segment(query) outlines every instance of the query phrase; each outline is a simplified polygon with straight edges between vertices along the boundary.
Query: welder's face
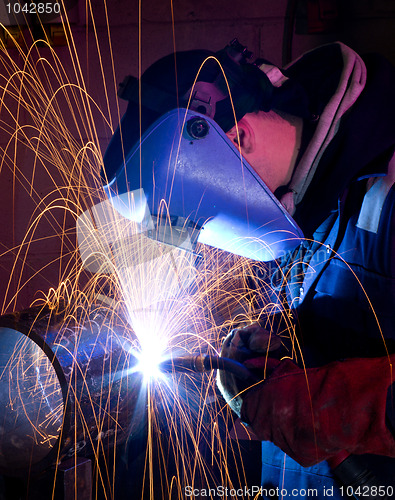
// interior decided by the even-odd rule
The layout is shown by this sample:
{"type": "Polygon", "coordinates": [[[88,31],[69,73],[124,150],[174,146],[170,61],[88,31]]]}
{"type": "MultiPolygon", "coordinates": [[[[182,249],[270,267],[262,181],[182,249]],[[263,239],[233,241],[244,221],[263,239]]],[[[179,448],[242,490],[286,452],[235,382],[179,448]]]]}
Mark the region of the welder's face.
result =
{"type": "Polygon", "coordinates": [[[273,111],[267,112],[260,111],[253,113],[248,113],[225,135],[240,148],[241,153],[272,192],[281,186],[287,185],[290,181],[300,146],[302,127],[302,120],[298,118],[289,116],[281,116],[273,111]]]}

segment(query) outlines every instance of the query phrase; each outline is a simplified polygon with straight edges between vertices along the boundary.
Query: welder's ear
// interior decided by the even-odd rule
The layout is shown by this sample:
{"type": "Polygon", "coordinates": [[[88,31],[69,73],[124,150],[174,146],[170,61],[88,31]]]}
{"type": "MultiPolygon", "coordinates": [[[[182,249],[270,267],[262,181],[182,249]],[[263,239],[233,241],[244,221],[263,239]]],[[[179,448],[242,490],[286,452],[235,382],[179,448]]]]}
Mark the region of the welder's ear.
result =
{"type": "Polygon", "coordinates": [[[255,147],[255,138],[253,130],[247,118],[243,117],[231,130],[226,133],[227,137],[238,147],[240,146],[241,154],[248,154],[253,152],[255,147]]]}

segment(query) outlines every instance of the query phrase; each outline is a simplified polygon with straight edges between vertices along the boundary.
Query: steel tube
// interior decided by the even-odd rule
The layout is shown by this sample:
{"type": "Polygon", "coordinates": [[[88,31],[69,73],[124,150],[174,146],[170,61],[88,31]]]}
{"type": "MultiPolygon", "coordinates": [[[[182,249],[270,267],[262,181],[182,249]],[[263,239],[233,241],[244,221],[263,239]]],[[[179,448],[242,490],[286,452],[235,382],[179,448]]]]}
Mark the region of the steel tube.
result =
{"type": "Polygon", "coordinates": [[[142,376],[132,370],[137,362],[132,352],[135,341],[130,327],[125,319],[103,304],[93,304],[87,307],[79,306],[52,309],[48,307],[34,308],[0,317],[0,473],[7,475],[24,475],[28,471],[35,473],[63,459],[75,455],[90,456],[122,442],[132,433],[140,431],[143,420],[137,404],[141,386],[142,376]]]}

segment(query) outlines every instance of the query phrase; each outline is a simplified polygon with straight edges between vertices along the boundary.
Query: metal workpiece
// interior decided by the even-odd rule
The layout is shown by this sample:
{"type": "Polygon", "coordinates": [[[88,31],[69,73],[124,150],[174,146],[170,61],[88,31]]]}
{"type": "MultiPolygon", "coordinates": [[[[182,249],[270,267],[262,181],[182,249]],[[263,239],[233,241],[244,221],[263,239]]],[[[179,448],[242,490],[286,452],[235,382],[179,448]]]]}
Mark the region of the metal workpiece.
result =
{"type": "Polygon", "coordinates": [[[5,315],[0,318],[0,340],[2,347],[0,354],[0,474],[21,476],[28,471],[35,473],[76,454],[86,456],[101,452],[122,442],[142,424],[141,415],[136,417],[141,375],[133,371],[137,361],[131,352],[135,341],[130,327],[125,319],[104,304],[94,304],[87,306],[64,308],[36,307],[17,313],[5,315]]]}

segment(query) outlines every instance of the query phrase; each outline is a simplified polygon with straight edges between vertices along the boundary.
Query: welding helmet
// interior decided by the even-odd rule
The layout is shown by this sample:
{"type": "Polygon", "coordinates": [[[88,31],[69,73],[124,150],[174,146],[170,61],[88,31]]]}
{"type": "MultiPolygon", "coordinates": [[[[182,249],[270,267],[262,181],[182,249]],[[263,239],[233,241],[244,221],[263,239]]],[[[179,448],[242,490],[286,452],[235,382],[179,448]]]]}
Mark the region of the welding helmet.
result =
{"type": "Polygon", "coordinates": [[[257,66],[248,62],[250,53],[235,40],[222,51],[215,53],[201,50],[176,53],[163,58],[148,68],[139,81],[130,77],[120,86],[120,97],[129,101],[127,110],[105,153],[102,177],[105,192],[116,210],[125,217],[138,222],[144,211],[137,200],[142,200],[157,223],[155,234],[179,247],[174,238],[184,238],[187,233],[193,243],[202,243],[252,259],[262,261],[274,260],[299,244],[303,236],[301,230],[224,133],[247,113],[260,110],[281,109],[288,99],[257,66]]]}

